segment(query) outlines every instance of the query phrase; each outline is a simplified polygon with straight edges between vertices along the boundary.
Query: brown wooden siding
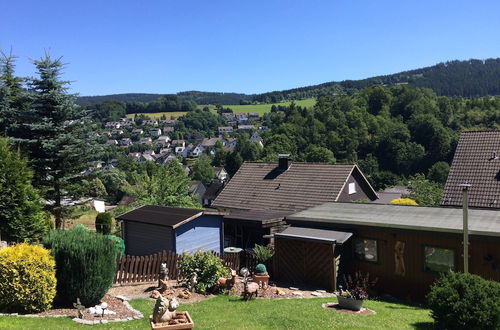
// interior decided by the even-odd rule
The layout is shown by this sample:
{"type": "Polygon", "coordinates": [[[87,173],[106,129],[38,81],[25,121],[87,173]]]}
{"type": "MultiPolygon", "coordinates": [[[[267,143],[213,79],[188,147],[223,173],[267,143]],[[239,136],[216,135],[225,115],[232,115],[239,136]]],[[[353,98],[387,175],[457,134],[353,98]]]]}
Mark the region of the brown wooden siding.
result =
{"type": "Polygon", "coordinates": [[[279,281],[296,286],[306,285],[316,289],[321,289],[334,290],[336,284],[334,250],[335,245],[283,238],[277,238],[275,241],[275,254],[273,258],[274,264],[274,278],[279,281]]]}

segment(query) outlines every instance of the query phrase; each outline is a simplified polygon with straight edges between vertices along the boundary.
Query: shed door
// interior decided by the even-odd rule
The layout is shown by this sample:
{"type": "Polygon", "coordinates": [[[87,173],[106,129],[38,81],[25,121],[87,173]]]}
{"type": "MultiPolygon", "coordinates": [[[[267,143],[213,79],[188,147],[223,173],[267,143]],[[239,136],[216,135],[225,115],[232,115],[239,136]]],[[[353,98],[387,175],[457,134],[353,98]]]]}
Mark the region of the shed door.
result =
{"type": "Polygon", "coordinates": [[[335,290],[335,284],[333,246],[329,244],[298,240],[283,238],[276,239],[275,272],[275,276],[281,281],[294,285],[307,285],[314,289],[318,289],[335,290]]]}
{"type": "Polygon", "coordinates": [[[128,221],[124,221],[125,229],[124,228],[125,239],[126,254],[131,255],[140,256],[149,255],[160,252],[164,250],[171,250],[173,249],[171,228],[167,227],[159,226],[147,224],[128,221]]]}

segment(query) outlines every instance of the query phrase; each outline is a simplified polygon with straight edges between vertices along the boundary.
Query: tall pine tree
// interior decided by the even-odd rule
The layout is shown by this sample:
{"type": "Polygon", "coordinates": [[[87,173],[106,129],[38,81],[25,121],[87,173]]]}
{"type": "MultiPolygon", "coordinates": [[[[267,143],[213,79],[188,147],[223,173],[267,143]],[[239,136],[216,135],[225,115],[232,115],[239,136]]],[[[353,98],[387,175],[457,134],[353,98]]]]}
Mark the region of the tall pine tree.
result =
{"type": "Polygon", "coordinates": [[[66,209],[62,203],[64,199],[71,199],[76,195],[78,184],[82,178],[80,174],[98,154],[98,146],[90,139],[86,139],[86,127],[90,125],[90,121],[82,109],[75,104],[75,95],[67,93],[69,82],[59,80],[64,66],[60,59],[52,59],[48,54],[39,60],[34,61],[39,77],[29,79],[28,84],[30,88],[31,106],[23,118],[24,129],[28,138],[21,139],[29,157],[30,164],[35,171],[34,184],[42,190],[45,198],[49,203],[49,210],[54,216],[57,228],[62,228],[66,209]]]}

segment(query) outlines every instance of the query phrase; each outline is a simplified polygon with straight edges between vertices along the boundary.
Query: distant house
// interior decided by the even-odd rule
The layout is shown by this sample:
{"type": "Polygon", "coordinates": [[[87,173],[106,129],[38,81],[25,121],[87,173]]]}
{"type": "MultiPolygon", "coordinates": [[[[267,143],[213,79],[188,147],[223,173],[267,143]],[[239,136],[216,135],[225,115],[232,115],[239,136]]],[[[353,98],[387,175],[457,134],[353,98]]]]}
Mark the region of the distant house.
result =
{"type": "Polygon", "coordinates": [[[200,144],[193,148],[189,153],[190,157],[196,158],[201,156],[203,154],[204,150],[203,146],[200,144]]]}
{"type": "Polygon", "coordinates": [[[212,212],[205,212],[201,210],[146,205],[116,217],[117,220],[122,222],[122,236],[125,242],[126,255],[144,256],[164,251],[172,251],[180,254],[184,252],[193,253],[199,249],[221,253],[222,249],[222,217],[212,212]]]}
{"type": "Polygon", "coordinates": [[[238,125],[238,130],[253,130],[255,128],[254,125],[238,125]]]}
{"type": "Polygon", "coordinates": [[[228,244],[244,248],[252,247],[256,244],[267,244],[267,240],[262,237],[283,230],[286,225],[284,221],[284,215],[298,211],[327,202],[342,201],[349,202],[367,199],[374,200],[379,197],[356,164],[329,164],[292,162],[288,159],[288,155],[282,155],[278,163],[267,163],[245,162],[211,205],[221,211],[230,211],[229,215],[225,216],[225,236],[228,244]]]}
{"type": "Polygon", "coordinates": [[[133,145],[133,143],[131,139],[129,138],[124,138],[120,140],[120,145],[123,146],[129,146],[133,145]]]}
{"type": "Polygon", "coordinates": [[[150,130],[150,135],[156,137],[161,135],[162,133],[161,129],[159,128],[154,128],[150,130]]]}
{"type": "Polygon", "coordinates": [[[228,137],[230,138],[226,138],[222,141],[224,141],[224,146],[235,147],[236,147],[237,143],[237,139],[235,138],[228,137]]]}
{"type": "Polygon", "coordinates": [[[97,132],[93,131],[92,133],[91,131],[88,135],[89,138],[96,138],[100,136],[101,135],[97,132]]]}
{"type": "Polygon", "coordinates": [[[222,190],[224,186],[224,181],[218,180],[213,180],[207,187],[205,192],[202,197],[202,205],[205,207],[210,207],[212,203],[216,198],[222,190]]]}
{"type": "Polygon", "coordinates": [[[110,128],[119,129],[121,127],[122,123],[120,122],[106,122],[105,124],[105,128],[110,128]]]}
{"type": "Polygon", "coordinates": [[[141,156],[141,153],[137,152],[132,152],[134,153],[130,153],[129,152],[128,157],[131,159],[135,161],[139,161],[141,156]]]}
{"type": "Polygon", "coordinates": [[[174,127],[166,126],[164,127],[163,128],[163,132],[166,133],[172,133],[176,130],[175,129],[174,127]]]}
{"type": "Polygon", "coordinates": [[[474,208],[500,209],[500,130],[494,130],[490,131],[473,131],[463,132],[460,137],[445,186],[443,196],[441,203],[442,206],[462,206],[463,202],[463,193],[460,184],[470,184],[469,193],[469,207],[474,208]]]}
{"type": "Polygon", "coordinates": [[[111,131],[111,134],[114,135],[121,135],[125,132],[123,130],[119,129],[115,129],[111,131]]]}
{"type": "Polygon", "coordinates": [[[405,195],[408,195],[410,192],[407,186],[394,186],[396,187],[387,188],[382,192],[378,192],[378,193],[379,198],[376,200],[371,202],[373,203],[378,204],[390,204],[392,200],[400,198],[405,195]]]}
{"type": "Polygon", "coordinates": [[[137,128],[135,129],[133,129],[132,132],[134,134],[140,135],[144,134],[144,133],[143,129],[137,128]]]}
{"type": "Polygon", "coordinates": [[[259,113],[257,112],[248,112],[248,118],[259,118],[259,113]]]}
{"type": "Polygon", "coordinates": [[[185,141],[183,140],[172,140],[171,143],[172,146],[175,147],[182,146],[180,147],[185,147],[185,141]]]}
{"type": "Polygon", "coordinates": [[[157,159],[154,156],[154,154],[144,152],[140,157],[138,161],[141,162],[153,161],[153,162],[157,159]]]}
{"type": "Polygon", "coordinates": [[[226,181],[228,178],[228,174],[226,170],[222,167],[213,167],[215,174],[215,178],[222,181],[226,181]]]}
{"type": "Polygon", "coordinates": [[[202,197],[204,194],[206,190],[206,186],[200,181],[194,180],[192,181],[191,181],[189,186],[188,193],[192,196],[197,195],[197,199],[201,206],[202,202],[202,197]]]}
{"type": "Polygon", "coordinates": [[[106,144],[109,145],[117,145],[119,144],[117,140],[113,139],[109,139],[111,140],[107,140],[106,144]]]}
{"type": "Polygon", "coordinates": [[[228,133],[232,133],[234,131],[232,126],[220,126],[222,127],[218,127],[218,134],[223,135],[221,134],[228,133]]]}
{"type": "Polygon", "coordinates": [[[144,137],[146,138],[141,138],[139,141],[140,144],[152,144],[152,139],[149,137],[144,137]]]}
{"type": "Polygon", "coordinates": [[[177,161],[177,159],[176,155],[168,153],[160,153],[160,155],[156,155],[156,163],[163,165],[165,165],[169,163],[170,161],[175,160],[177,161]]]}
{"type": "Polygon", "coordinates": [[[143,120],[142,123],[142,125],[147,126],[156,126],[158,125],[158,121],[156,120],[143,120]]]}
{"type": "Polygon", "coordinates": [[[248,115],[245,113],[237,113],[236,112],[235,117],[237,121],[237,122],[241,123],[249,121],[248,120],[248,115]]]}
{"type": "Polygon", "coordinates": [[[176,119],[172,120],[161,120],[160,119],[159,124],[171,127],[176,126],[174,125],[178,122],[177,121],[176,119]]]}

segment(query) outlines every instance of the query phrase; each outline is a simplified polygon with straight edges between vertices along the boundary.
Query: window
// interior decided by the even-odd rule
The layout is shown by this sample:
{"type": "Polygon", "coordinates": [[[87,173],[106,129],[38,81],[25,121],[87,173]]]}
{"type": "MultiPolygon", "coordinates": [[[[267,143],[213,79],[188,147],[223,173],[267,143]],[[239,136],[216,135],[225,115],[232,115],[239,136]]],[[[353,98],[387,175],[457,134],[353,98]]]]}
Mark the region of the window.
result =
{"type": "Polygon", "coordinates": [[[348,194],[352,194],[356,193],[356,187],[355,182],[351,182],[353,183],[349,183],[348,188],[348,194]]]}
{"type": "Polygon", "coordinates": [[[354,242],[354,253],[355,257],[359,260],[371,262],[378,262],[378,254],[377,241],[372,239],[355,239],[354,242]]]}
{"type": "Polygon", "coordinates": [[[429,246],[424,246],[424,270],[434,272],[444,272],[453,271],[455,268],[455,252],[453,249],[433,247],[429,246]]]}

